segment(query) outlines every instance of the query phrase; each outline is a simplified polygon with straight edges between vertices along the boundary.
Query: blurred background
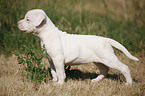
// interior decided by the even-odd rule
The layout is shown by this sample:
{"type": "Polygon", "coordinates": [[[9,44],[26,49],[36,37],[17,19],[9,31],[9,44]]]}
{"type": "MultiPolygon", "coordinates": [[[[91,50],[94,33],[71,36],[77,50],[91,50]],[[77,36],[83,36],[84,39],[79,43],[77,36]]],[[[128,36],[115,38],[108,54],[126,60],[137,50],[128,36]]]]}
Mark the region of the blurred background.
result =
{"type": "Polygon", "coordinates": [[[68,33],[77,34],[82,34],[97,35],[111,38],[116,40],[123,44],[129,51],[136,52],[144,52],[145,46],[144,41],[145,43],[145,37],[144,39],[145,33],[145,0],[0,0],[0,50],[0,54],[7,54],[11,53],[12,50],[20,50],[22,45],[22,42],[25,42],[31,44],[35,46],[35,48],[40,48],[40,40],[38,37],[31,34],[27,34],[23,32],[20,31],[17,26],[17,22],[22,19],[23,19],[26,12],[32,9],[37,9],[39,8],[44,10],[48,16],[52,21],[60,30],[65,31],[68,33]]]}

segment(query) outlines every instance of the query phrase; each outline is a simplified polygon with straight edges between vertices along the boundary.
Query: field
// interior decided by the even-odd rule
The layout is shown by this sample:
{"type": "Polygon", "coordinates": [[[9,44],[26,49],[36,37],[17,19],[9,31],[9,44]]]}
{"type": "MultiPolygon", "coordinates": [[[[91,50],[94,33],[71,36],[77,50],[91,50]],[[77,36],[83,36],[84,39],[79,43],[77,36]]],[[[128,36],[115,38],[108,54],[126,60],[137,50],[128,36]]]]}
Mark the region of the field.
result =
{"type": "MultiPolygon", "coordinates": [[[[43,0],[43,2],[39,0],[21,0],[1,0],[0,3],[1,4],[0,9],[1,9],[0,14],[0,63],[0,96],[144,96],[145,94],[145,51],[145,37],[144,39],[145,33],[145,0],[136,1],[138,0],[122,0],[118,1],[114,0],[43,0]],[[124,45],[131,53],[133,55],[139,58],[140,61],[138,62],[133,61],[127,58],[124,54],[117,50],[115,52],[119,59],[124,63],[129,66],[132,75],[133,81],[133,86],[125,86],[125,79],[121,73],[113,69],[110,69],[109,73],[103,81],[91,83],[91,79],[97,76],[99,72],[97,68],[93,63],[85,64],[77,66],[72,66],[70,71],[66,71],[67,77],[66,82],[61,86],[55,84],[55,83],[47,81],[48,82],[37,83],[39,84],[29,81],[23,81],[21,74],[26,72],[21,65],[18,64],[17,57],[13,53],[13,51],[19,51],[25,56],[25,50],[21,50],[22,42],[25,42],[32,45],[39,50],[40,48],[40,40],[38,37],[20,31],[17,27],[17,22],[22,19],[27,11],[36,8],[40,8],[44,10],[48,16],[54,23],[59,29],[73,34],[82,34],[97,35],[111,38],[116,40],[124,45]]],[[[43,61],[48,62],[46,58],[44,58],[43,61]]],[[[47,80],[51,79],[50,74],[47,80]]]]}

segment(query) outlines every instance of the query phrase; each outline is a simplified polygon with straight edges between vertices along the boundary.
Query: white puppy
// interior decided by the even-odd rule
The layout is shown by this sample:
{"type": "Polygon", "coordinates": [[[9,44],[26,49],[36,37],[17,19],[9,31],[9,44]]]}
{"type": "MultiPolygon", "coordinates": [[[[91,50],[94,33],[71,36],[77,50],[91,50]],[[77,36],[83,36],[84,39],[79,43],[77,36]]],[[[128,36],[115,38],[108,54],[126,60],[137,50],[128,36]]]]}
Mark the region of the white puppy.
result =
{"type": "Polygon", "coordinates": [[[139,61],[136,57],[132,56],[125,47],[116,41],[109,38],[102,37],[98,36],[88,35],[80,35],[68,34],[59,30],[58,29],[51,21],[47,16],[43,10],[39,9],[35,9],[27,12],[24,19],[18,22],[18,26],[21,31],[25,31],[28,33],[32,33],[40,37],[43,45],[44,43],[46,48],[47,53],[50,57],[52,59],[53,63],[50,64],[51,68],[52,78],[53,76],[53,81],[58,81],[59,85],[63,83],[65,79],[65,76],[64,65],[72,65],[84,63],[94,62],[98,67],[100,71],[100,73],[98,77],[92,80],[93,81],[98,81],[104,78],[104,76],[108,74],[109,68],[113,68],[119,70],[125,77],[127,81],[127,85],[132,84],[132,80],[129,68],[124,64],[120,62],[114,53],[112,46],[120,50],[128,57],[133,60],[138,61],[139,61]]]}

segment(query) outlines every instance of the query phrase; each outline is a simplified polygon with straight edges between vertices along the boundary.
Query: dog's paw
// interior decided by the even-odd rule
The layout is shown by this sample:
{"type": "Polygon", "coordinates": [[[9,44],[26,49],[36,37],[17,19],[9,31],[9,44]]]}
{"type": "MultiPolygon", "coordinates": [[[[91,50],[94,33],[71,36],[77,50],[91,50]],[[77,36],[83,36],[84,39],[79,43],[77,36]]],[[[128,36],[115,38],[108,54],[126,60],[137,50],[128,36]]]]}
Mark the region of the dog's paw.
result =
{"type": "Polygon", "coordinates": [[[54,78],[50,81],[56,82],[57,80],[57,78],[54,78]]]}
{"type": "Polygon", "coordinates": [[[49,82],[57,82],[57,79],[55,78],[51,79],[53,80],[49,80],[49,82]]]}
{"type": "Polygon", "coordinates": [[[132,86],[132,83],[125,83],[126,86],[132,86]]]}
{"type": "Polygon", "coordinates": [[[58,85],[62,85],[64,82],[65,81],[60,81],[60,79],[57,83],[58,85]]]}
{"type": "Polygon", "coordinates": [[[93,79],[92,78],[91,82],[97,82],[101,80],[93,79]]]}
{"type": "Polygon", "coordinates": [[[104,75],[100,75],[96,78],[91,80],[91,82],[97,82],[101,80],[105,77],[104,75]]]}

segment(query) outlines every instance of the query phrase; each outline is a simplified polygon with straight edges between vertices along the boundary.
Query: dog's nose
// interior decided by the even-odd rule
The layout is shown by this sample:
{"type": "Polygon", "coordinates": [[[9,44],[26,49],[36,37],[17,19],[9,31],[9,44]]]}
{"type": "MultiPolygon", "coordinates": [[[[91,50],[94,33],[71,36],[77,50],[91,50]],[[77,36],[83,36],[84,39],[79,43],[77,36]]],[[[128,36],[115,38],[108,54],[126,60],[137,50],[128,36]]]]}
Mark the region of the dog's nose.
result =
{"type": "Polygon", "coordinates": [[[19,24],[20,24],[20,20],[19,22],[16,23],[19,24]]]}

